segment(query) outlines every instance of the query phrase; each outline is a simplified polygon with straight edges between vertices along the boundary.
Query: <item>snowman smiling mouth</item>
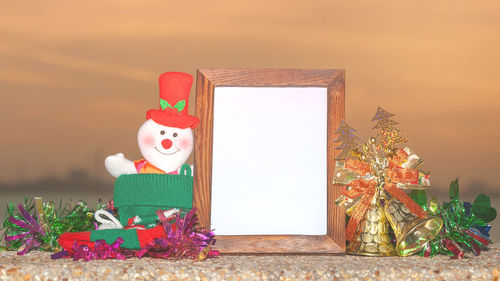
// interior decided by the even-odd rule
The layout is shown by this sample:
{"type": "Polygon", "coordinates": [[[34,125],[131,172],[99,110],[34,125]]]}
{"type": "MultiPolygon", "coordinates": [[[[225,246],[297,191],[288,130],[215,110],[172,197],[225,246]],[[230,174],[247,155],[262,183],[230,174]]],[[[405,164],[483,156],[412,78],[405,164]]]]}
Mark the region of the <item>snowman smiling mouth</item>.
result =
{"type": "Polygon", "coordinates": [[[174,152],[170,153],[166,153],[159,150],[158,147],[154,147],[154,149],[158,151],[160,153],[164,155],[172,155],[180,151],[180,150],[176,148],[176,150],[174,152]]]}

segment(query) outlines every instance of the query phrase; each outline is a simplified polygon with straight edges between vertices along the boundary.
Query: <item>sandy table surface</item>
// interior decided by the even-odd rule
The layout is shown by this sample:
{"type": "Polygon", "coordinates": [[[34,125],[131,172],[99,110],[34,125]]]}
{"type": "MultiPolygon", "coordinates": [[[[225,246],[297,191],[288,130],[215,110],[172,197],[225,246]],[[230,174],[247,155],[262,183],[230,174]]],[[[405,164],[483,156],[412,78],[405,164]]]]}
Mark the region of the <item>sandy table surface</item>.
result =
{"type": "Polygon", "coordinates": [[[434,258],[408,257],[383,257],[287,255],[253,256],[225,256],[201,262],[194,262],[190,260],[173,261],[148,258],[139,259],[95,261],[73,261],[69,259],[51,260],[49,253],[35,251],[23,256],[17,256],[15,252],[0,252],[0,280],[127,280],[131,279],[138,280],[343,280],[460,280],[500,280],[500,249],[494,247],[478,256],[468,256],[471,258],[456,260],[443,255],[434,258]]]}

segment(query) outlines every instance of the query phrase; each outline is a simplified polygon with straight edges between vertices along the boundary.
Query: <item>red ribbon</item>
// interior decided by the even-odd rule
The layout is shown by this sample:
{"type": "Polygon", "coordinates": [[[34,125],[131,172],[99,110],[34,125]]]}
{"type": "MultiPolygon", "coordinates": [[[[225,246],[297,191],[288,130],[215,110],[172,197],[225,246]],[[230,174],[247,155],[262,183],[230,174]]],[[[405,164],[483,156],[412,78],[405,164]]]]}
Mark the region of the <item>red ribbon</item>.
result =
{"type": "Polygon", "coordinates": [[[462,250],[458,244],[454,241],[450,239],[446,238],[444,238],[443,237],[442,242],[447,249],[455,256],[451,257],[455,259],[460,259],[464,257],[464,254],[462,250]]]}
{"type": "MultiPolygon", "coordinates": [[[[388,171],[386,172],[384,189],[392,196],[403,203],[413,214],[419,217],[425,217],[427,214],[421,206],[414,201],[403,191],[397,187],[396,183],[413,184],[418,184],[418,171],[414,169],[406,169],[396,166],[395,162],[399,162],[400,158],[394,157],[390,162],[388,171]]],[[[362,196],[360,200],[356,205],[346,229],[346,237],[348,241],[352,241],[359,224],[365,215],[368,208],[375,194],[377,183],[375,179],[369,180],[359,179],[349,182],[350,189],[341,193],[345,196],[352,199],[362,196]]],[[[362,175],[369,173],[374,173],[369,163],[350,159],[346,159],[345,168],[353,171],[362,175]]]]}
{"type": "Polygon", "coordinates": [[[352,188],[342,194],[347,197],[352,198],[356,198],[362,196],[360,200],[356,205],[355,209],[349,221],[348,225],[346,229],[346,236],[348,241],[352,240],[355,232],[360,222],[363,218],[367,210],[370,205],[372,199],[375,194],[376,189],[375,188],[376,184],[372,181],[362,180],[355,180],[349,184],[352,188]]]}

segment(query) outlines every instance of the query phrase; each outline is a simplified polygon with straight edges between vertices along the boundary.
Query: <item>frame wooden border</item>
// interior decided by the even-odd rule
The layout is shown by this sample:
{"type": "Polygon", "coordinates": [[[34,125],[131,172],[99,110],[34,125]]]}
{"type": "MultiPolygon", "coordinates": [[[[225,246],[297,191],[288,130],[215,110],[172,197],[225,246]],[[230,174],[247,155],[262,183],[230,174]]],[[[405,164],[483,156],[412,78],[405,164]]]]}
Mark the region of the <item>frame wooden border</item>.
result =
{"type": "Polygon", "coordinates": [[[194,130],[195,139],[194,154],[195,167],[194,172],[194,191],[193,204],[198,210],[198,216],[201,228],[210,229],[211,196],[213,136],[213,117],[214,91],[215,87],[326,87],[328,95],[327,146],[327,210],[327,235],[217,235],[216,248],[223,253],[235,254],[258,253],[305,253],[344,254],[346,249],[345,238],[345,212],[343,208],[337,206],[334,201],[340,194],[342,186],[332,184],[335,165],[336,152],[334,142],[334,132],[344,118],[345,106],[344,98],[345,80],[345,70],[276,69],[198,69],[197,74],[196,104],[196,116],[200,118],[200,126],[194,130]]]}

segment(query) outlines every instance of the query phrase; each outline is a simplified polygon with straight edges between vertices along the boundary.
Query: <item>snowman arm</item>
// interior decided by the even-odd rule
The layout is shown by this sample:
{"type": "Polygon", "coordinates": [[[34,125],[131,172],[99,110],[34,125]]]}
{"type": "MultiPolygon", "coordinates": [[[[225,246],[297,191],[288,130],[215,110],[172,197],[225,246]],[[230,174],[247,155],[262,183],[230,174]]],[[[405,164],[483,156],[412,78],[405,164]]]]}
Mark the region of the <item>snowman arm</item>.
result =
{"type": "Polygon", "coordinates": [[[134,162],[125,158],[123,153],[119,153],[117,154],[108,156],[105,160],[105,166],[107,170],[112,176],[117,177],[124,174],[137,174],[137,171],[134,162]]]}

